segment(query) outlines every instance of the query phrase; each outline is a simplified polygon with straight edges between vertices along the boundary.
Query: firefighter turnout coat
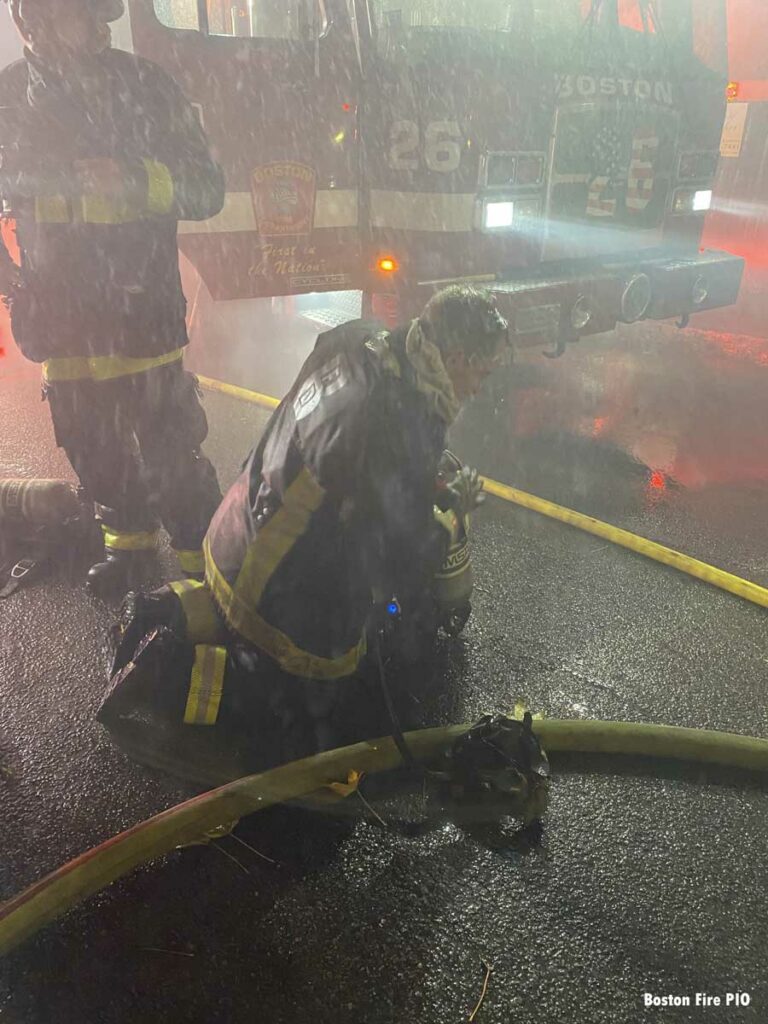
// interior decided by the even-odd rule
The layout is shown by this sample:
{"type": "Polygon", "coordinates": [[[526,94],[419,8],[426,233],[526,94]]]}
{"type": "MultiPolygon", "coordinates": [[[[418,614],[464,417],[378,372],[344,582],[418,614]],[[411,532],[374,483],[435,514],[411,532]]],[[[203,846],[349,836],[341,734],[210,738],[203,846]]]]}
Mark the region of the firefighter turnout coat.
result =
{"type": "Polygon", "coordinates": [[[120,50],[107,49],[65,79],[29,53],[0,73],[0,105],[5,122],[0,192],[14,214],[21,257],[22,285],[10,299],[15,339],[27,358],[47,364],[46,375],[50,380],[116,376],[177,358],[186,342],[185,303],[179,274],[176,232],[178,219],[202,220],[216,214],[224,204],[224,177],[211,156],[196,113],[172,79],[155,64],[120,50]],[[107,196],[79,184],[81,161],[107,161],[119,171],[115,189],[107,196]]]}
{"type": "Polygon", "coordinates": [[[446,535],[433,516],[436,473],[447,426],[420,389],[405,350],[406,327],[389,334],[377,326],[356,321],[322,334],[290,391],[273,414],[263,436],[213,518],[205,542],[206,581],[231,631],[266,654],[290,675],[319,680],[339,679],[355,672],[366,650],[365,633],[375,604],[397,598],[405,616],[417,608],[445,554],[446,535]]]}

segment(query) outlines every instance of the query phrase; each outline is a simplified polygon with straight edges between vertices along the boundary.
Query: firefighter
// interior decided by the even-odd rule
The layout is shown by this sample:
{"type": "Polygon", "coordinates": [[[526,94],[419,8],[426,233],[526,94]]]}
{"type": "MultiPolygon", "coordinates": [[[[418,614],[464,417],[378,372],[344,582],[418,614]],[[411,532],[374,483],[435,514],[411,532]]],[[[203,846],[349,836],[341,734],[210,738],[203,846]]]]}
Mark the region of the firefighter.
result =
{"type": "MultiPolygon", "coordinates": [[[[323,333],[213,518],[205,540],[205,584],[178,583],[152,595],[131,595],[125,606],[122,638],[101,716],[106,723],[129,710],[137,700],[167,698],[165,710],[190,724],[213,725],[228,706],[230,720],[249,721],[248,699],[267,689],[280,694],[275,704],[292,720],[305,708],[315,719],[327,721],[344,685],[360,671],[372,636],[378,638],[392,615],[399,619],[398,638],[433,637],[437,625],[431,587],[448,551],[448,537],[435,512],[435,488],[447,430],[463,402],[478,391],[485,377],[510,357],[507,326],[489,294],[467,286],[452,286],[432,297],[420,317],[391,333],[360,320],[323,333]],[[172,692],[170,678],[183,675],[182,692],[172,692]]],[[[448,484],[448,502],[463,521],[481,499],[481,480],[467,466],[448,484]]]]}
{"type": "Polygon", "coordinates": [[[25,44],[24,57],[0,73],[0,195],[15,220],[21,266],[10,268],[7,252],[0,263],[0,284],[7,298],[15,340],[25,357],[42,364],[44,395],[49,404],[57,444],[64,449],[88,498],[94,501],[102,527],[106,554],[88,573],[89,585],[100,594],[114,591],[140,576],[157,544],[159,524],[165,525],[185,575],[203,575],[201,543],[221,496],[215,470],[200,449],[208,431],[195,377],[183,369],[182,352],[188,341],[176,241],[178,219],[204,220],[220,211],[224,198],[223,174],[212,158],[197,116],[175,83],[154,63],[110,47],[110,25],[122,12],[122,0],[10,0],[11,15],[25,44]]]}

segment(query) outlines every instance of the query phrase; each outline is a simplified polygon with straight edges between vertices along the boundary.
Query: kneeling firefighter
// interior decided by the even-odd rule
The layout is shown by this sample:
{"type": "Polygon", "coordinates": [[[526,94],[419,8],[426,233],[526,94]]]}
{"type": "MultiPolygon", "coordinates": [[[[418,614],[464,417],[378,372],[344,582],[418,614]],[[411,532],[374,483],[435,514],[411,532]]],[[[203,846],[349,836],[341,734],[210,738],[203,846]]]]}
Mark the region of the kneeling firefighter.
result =
{"type": "Polygon", "coordinates": [[[510,354],[507,327],[490,294],[467,286],[452,286],[432,297],[420,317],[390,333],[360,320],[323,333],[214,517],[204,543],[205,582],[182,581],[147,596],[130,595],[125,606],[111,682],[99,716],[108,723],[144,704],[163,717],[201,725],[229,721],[247,728],[268,708],[276,725],[314,721],[312,735],[305,734],[302,753],[325,746],[332,709],[364,671],[369,646],[391,636],[396,649],[414,657],[440,626],[458,633],[469,614],[470,579],[466,535],[469,514],[482,498],[479,477],[444,451],[446,432],[462,404],[510,354]]]}

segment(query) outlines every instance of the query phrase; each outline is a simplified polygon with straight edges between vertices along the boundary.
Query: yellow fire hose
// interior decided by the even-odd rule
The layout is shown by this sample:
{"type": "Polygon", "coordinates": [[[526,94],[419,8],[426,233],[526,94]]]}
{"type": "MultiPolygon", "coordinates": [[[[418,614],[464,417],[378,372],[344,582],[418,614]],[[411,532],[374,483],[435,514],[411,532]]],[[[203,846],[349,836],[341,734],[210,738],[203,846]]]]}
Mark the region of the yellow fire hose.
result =
{"type": "MultiPolygon", "coordinates": [[[[594,518],[488,478],[484,478],[484,489],[490,494],[509,502],[575,527],[671,567],[763,607],[768,607],[768,589],[660,544],[594,518]]],[[[210,378],[199,377],[200,383],[206,387],[273,410],[279,405],[279,399],[210,378]]]]}
{"type": "Polygon", "coordinates": [[[277,408],[280,403],[279,399],[238,386],[203,376],[197,375],[199,383],[210,390],[218,391],[261,406],[272,409],[277,408]]]}
{"type": "MultiPolygon", "coordinates": [[[[403,762],[393,740],[388,737],[330,751],[258,774],[233,781],[171,808],[127,830],[60,867],[0,907],[0,955],[6,953],[77,904],[141,864],[167,854],[178,847],[200,840],[206,833],[256,811],[313,794],[327,798],[331,784],[347,781],[350,773],[369,774],[395,769],[403,762]]],[[[572,720],[536,720],[533,727],[547,752],[569,751],[626,754],[705,762],[751,770],[768,771],[768,741],[729,733],[631,723],[572,720]]],[[[425,764],[436,760],[469,726],[462,725],[411,732],[405,736],[415,759],[425,764]]]]}
{"type": "Polygon", "coordinates": [[[768,589],[655,542],[609,524],[490,479],[484,479],[485,491],[510,502],[568,524],[686,573],[763,607],[768,607],[768,589]]]}

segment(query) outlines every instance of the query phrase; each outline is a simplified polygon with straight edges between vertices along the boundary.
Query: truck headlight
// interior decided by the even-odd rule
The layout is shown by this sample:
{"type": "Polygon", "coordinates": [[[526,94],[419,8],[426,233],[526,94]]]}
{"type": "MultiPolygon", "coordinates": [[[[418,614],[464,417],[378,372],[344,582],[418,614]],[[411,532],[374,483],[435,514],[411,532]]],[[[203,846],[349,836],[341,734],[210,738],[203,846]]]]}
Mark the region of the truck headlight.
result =
{"type": "Polygon", "coordinates": [[[513,225],[515,206],[514,202],[510,200],[502,201],[485,201],[483,208],[483,228],[486,230],[497,230],[509,228],[513,225]]]}
{"type": "Polygon", "coordinates": [[[539,197],[523,197],[507,198],[495,197],[482,199],[476,224],[481,230],[492,233],[515,230],[530,234],[537,231],[540,224],[540,215],[541,203],[539,197]]]}
{"type": "Polygon", "coordinates": [[[713,193],[711,189],[680,188],[676,190],[673,200],[672,211],[676,214],[684,214],[705,212],[709,210],[711,206],[713,193]]]}
{"type": "Polygon", "coordinates": [[[627,323],[634,323],[645,315],[651,302],[652,290],[650,279],[646,273],[638,273],[629,280],[624,289],[621,299],[621,319],[627,323]]]}

